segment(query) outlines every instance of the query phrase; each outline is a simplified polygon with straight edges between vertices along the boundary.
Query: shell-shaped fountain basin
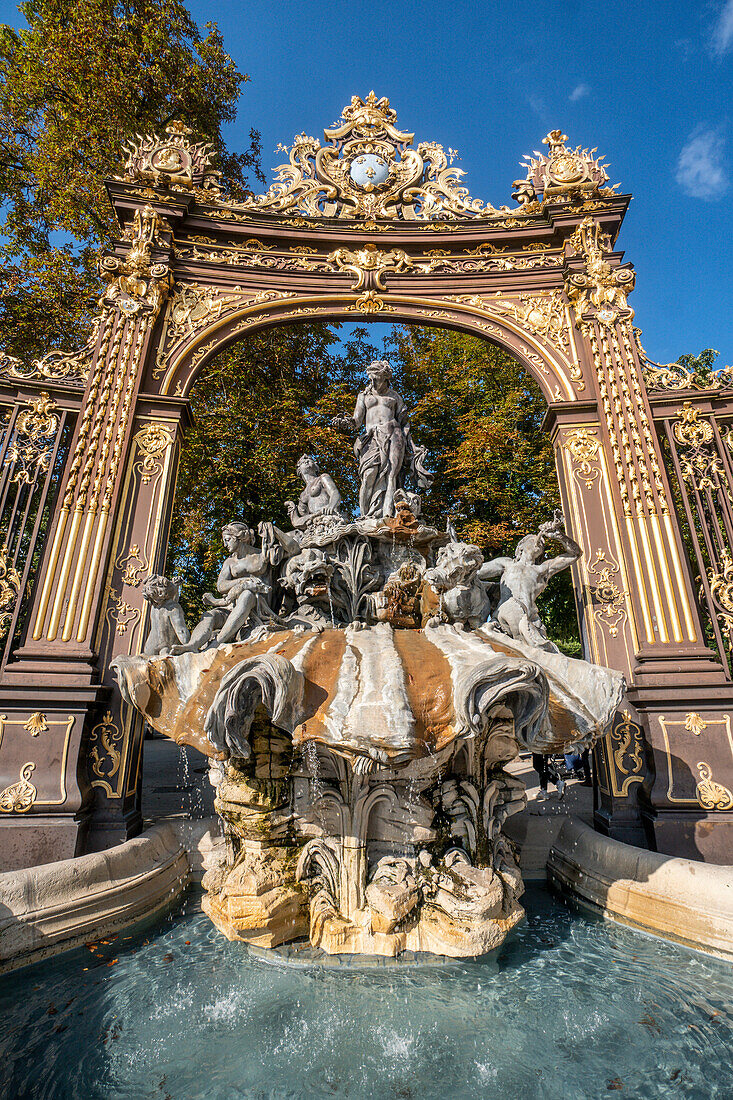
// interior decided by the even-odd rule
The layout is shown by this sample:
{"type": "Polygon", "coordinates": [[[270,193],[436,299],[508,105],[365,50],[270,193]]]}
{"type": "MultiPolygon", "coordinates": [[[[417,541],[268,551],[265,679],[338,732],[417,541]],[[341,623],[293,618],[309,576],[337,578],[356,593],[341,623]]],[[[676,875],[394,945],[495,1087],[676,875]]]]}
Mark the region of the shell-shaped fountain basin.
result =
{"type": "Polygon", "coordinates": [[[468,632],[446,625],[413,630],[381,625],[298,632],[282,629],[263,638],[175,656],[117,658],[115,666],[123,695],[159,733],[211,756],[237,754],[237,716],[232,711],[232,688],[242,684],[238,711],[251,713],[253,700],[264,704],[274,724],[288,731],[295,744],[315,741],[394,765],[443,750],[454,740],[480,733],[487,714],[497,705],[510,703],[513,725],[506,744],[497,747],[497,762],[510,759],[521,749],[543,752],[559,751],[571,743],[590,743],[604,732],[621,700],[624,684],[620,673],[516,641],[488,627],[468,632]]]}

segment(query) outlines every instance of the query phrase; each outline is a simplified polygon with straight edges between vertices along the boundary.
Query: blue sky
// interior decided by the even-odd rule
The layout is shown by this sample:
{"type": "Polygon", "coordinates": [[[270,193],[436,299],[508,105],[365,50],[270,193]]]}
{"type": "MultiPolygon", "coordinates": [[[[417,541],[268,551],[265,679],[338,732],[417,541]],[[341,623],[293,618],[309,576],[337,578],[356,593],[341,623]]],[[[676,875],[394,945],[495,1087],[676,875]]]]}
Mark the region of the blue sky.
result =
{"type": "MultiPolygon", "coordinates": [[[[733,172],[733,0],[615,0],[550,0],[509,5],[403,0],[188,0],[197,21],[217,20],[230,53],[252,78],[243,90],[239,119],[226,133],[231,148],[246,147],[250,126],[261,130],[265,174],[284,159],[274,148],[302,130],[320,138],[353,93],[364,95],[371,89],[390,98],[403,128],[458,150],[471,194],[498,205],[510,201],[511,181],[520,176],[521,157],[539,147],[549,128],[562,127],[573,145],[596,146],[610,164],[610,179],[635,196],[618,243],[637,270],[637,288],[631,298],[648,355],[663,362],[710,345],[721,352],[718,364],[733,363],[733,287],[731,279],[733,172]]],[[[15,5],[0,0],[0,19],[16,24],[20,21],[15,5]]]]}
{"type": "Polygon", "coordinates": [[[733,245],[733,0],[691,2],[564,0],[509,5],[403,0],[280,0],[194,0],[189,6],[198,21],[217,20],[228,49],[252,81],[244,87],[239,118],[227,135],[232,147],[244,146],[250,125],[262,131],[265,174],[284,159],[274,148],[303,130],[319,138],[353,94],[388,95],[404,128],[458,150],[471,194],[499,205],[508,201],[523,155],[539,148],[548,129],[562,127],[573,145],[596,146],[610,164],[610,179],[635,196],[618,242],[637,270],[637,288],[631,298],[648,355],[663,362],[710,345],[721,352],[718,365],[733,362],[733,287],[730,274],[733,245]]]}

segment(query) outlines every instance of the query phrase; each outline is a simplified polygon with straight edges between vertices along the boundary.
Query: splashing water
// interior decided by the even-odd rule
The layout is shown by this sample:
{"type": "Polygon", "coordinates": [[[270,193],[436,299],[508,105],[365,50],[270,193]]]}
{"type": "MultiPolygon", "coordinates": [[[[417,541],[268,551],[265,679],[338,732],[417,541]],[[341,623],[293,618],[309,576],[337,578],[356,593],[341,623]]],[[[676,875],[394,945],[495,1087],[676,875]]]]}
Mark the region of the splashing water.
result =
{"type": "Polygon", "coordinates": [[[191,896],[169,922],[140,933],[124,933],[0,979],[0,1096],[38,1100],[137,1100],[169,1096],[175,1100],[338,1098],[408,1097],[417,1100],[520,1098],[524,1100],[583,1100],[614,1094],[651,1100],[725,1100],[732,1095],[733,973],[729,965],[569,910],[532,884],[527,895],[528,918],[493,955],[448,964],[370,966],[362,960],[332,966],[273,965],[217,933],[191,896]]]}

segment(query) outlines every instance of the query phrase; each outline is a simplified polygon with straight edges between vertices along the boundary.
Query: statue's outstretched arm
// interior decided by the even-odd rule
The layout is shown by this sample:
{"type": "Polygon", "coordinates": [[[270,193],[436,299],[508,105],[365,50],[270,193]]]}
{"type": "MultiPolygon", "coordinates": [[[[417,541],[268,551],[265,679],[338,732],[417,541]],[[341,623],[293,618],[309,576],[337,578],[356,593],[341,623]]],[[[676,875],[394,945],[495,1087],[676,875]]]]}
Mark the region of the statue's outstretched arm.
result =
{"type": "Polygon", "coordinates": [[[512,559],[505,557],[499,557],[484,563],[479,569],[477,574],[480,580],[490,580],[500,576],[507,567],[511,563],[512,559]]]}
{"type": "Polygon", "coordinates": [[[352,417],[341,415],[332,418],[331,425],[336,428],[343,431],[348,431],[354,429],[358,431],[364,423],[366,413],[366,409],[363,392],[358,395],[354,412],[352,417]]]}
{"type": "Polygon", "coordinates": [[[582,556],[582,551],[579,545],[563,531],[553,533],[551,537],[560,544],[565,552],[543,563],[540,568],[542,578],[546,581],[555,575],[572,566],[582,556]]]}

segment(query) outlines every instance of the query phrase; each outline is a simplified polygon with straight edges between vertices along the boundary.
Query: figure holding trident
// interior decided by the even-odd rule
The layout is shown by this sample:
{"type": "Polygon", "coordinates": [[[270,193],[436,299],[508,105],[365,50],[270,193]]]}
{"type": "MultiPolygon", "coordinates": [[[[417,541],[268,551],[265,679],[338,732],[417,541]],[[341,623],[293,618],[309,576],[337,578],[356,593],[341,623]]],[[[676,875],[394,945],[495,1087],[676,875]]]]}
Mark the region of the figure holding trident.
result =
{"type": "Polygon", "coordinates": [[[362,517],[381,518],[394,515],[395,493],[403,487],[407,473],[412,473],[419,488],[429,488],[433,477],[424,465],[426,449],[416,446],[412,438],[407,412],[403,399],[391,386],[392,376],[390,364],[385,360],[371,362],[366,369],[368,383],[358,395],[353,417],[333,417],[332,426],[347,431],[365,429],[363,434],[358,434],[354,446],[360,478],[359,505],[362,517]]]}

